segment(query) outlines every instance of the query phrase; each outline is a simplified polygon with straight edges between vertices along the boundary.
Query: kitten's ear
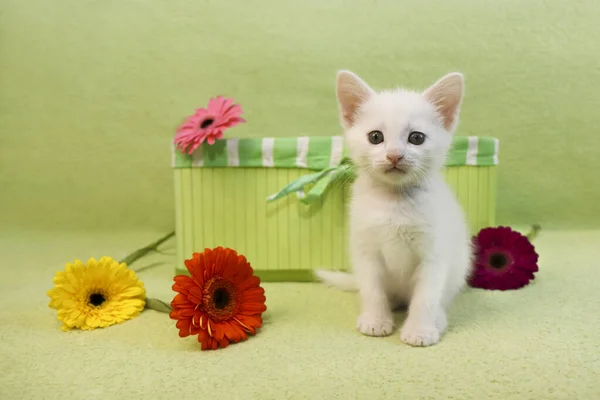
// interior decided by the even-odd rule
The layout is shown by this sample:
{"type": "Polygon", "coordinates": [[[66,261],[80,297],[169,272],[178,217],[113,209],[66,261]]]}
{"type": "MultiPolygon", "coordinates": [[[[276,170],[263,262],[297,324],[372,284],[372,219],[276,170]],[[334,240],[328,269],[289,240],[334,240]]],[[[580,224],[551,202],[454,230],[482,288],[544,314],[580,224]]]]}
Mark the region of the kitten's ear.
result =
{"type": "Polygon", "coordinates": [[[423,96],[430,102],[436,106],[438,112],[442,118],[443,125],[448,131],[452,132],[457,125],[459,113],[462,101],[464,89],[464,78],[462,74],[458,73],[450,73],[440,79],[430,87],[424,91],[423,96]]]}
{"type": "Polygon", "coordinates": [[[354,124],[354,120],[357,109],[371,96],[374,94],[374,91],[362,80],[356,75],[349,71],[339,71],[337,75],[337,83],[336,88],[340,114],[340,120],[344,128],[349,128],[354,124]]]}

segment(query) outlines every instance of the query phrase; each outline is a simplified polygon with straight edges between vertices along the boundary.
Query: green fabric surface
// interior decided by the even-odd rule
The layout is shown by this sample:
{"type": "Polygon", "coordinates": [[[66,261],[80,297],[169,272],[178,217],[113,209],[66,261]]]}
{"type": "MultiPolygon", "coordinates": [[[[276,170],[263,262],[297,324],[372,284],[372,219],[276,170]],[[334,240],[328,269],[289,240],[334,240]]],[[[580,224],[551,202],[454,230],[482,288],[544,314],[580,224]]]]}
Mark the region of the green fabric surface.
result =
{"type": "Polygon", "coordinates": [[[210,97],[220,94],[237,99],[248,121],[225,134],[242,137],[271,136],[327,136],[340,134],[334,91],[335,70],[345,68],[353,70],[378,89],[400,84],[422,89],[447,72],[458,69],[466,75],[466,95],[458,134],[499,137],[502,164],[499,169],[498,220],[502,223],[517,223],[570,228],[600,226],[600,185],[594,184],[600,170],[599,70],[600,4],[597,0],[533,0],[529,1],[465,0],[382,0],[367,3],[358,0],[250,1],[237,0],[202,2],[187,0],[156,1],[2,0],[0,8],[0,226],[109,230],[116,226],[167,230],[173,226],[173,186],[169,147],[179,123],[197,107],[206,106],[210,97]]]}
{"type": "MultiPolygon", "coordinates": [[[[84,258],[110,255],[117,258],[162,236],[165,232],[68,233],[54,234],[31,231],[0,231],[0,253],[3,257],[0,278],[0,398],[5,399],[259,399],[264,400],[295,399],[327,400],[332,399],[495,399],[594,400],[600,396],[600,342],[600,302],[597,279],[600,231],[560,232],[543,231],[534,242],[541,255],[539,272],[534,283],[516,292],[494,292],[469,289],[459,296],[449,315],[449,330],[438,345],[428,348],[411,348],[402,343],[397,332],[389,338],[366,338],[353,330],[358,307],[356,294],[336,291],[317,284],[264,284],[268,308],[263,329],[252,339],[215,352],[201,352],[193,338],[179,339],[174,322],[165,314],[147,310],[135,319],[103,330],[62,332],[54,310],[47,307],[46,291],[51,287],[54,273],[75,257],[84,258]]],[[[172,240],[163,249],[168,255],[153,255],[134,264],[150,295],[170,302],[174,251],[172,240]]]]}

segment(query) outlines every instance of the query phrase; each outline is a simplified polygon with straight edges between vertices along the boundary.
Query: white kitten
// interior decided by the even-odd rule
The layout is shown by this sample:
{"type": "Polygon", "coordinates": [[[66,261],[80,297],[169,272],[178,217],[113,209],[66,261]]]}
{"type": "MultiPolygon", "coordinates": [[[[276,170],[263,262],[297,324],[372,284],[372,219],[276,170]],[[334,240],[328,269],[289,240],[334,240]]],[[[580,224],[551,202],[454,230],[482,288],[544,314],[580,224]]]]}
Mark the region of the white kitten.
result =
{"type": "Polygon", "coordinates": [[[450,188],[446,184],[441,173],[457,122],[463,94],[463,76],[455,72],[445,76],[422,93],[403,90],[375,92],[352,72],[342,71],[337,75],[337,95],[347,143],[357,174],[350,203],[350,248],[353,274],[320,270],[316,272],[317,277],[329,284],[348,290],[358,289],[362,300],[362,313],[357,320],[357,329],[366,336],[389,336],[394,330],[392,308],[408,305],[408,316],[401,330],[401,338],[405,343],[416,346],[427,346],[437,343],[447,326],[446,311],[452,300],[464,285],[471,266],[470,240],[463,212],[450,188]]]}

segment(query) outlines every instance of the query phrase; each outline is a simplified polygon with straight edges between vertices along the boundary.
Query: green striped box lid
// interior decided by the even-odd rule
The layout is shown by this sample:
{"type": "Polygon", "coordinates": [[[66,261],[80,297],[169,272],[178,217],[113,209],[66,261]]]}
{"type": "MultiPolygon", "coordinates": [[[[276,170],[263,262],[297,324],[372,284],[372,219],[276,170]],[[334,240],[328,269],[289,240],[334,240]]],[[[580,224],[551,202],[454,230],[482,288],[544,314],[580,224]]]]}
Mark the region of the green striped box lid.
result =
{"type": "MultiPolygon", "coordinates": [[[[349,155],[344,143],[343,136],[319,137],[263,138],[230,138],[217,141],[212,145],[205,143],[197,148],[192,154],[185,154],[172,145],[172,167],[177,168],[184,168],[255,167],[298,168],[314,170],[321,170],[339,165],[349,155]]],[[[491,137],[467,136],[455,136],[446,162],[446,166],[460,166],[464,165],[481,166],[492,166],[498,164],[498,156],[499,144],[498,139],[491,137]]]]}

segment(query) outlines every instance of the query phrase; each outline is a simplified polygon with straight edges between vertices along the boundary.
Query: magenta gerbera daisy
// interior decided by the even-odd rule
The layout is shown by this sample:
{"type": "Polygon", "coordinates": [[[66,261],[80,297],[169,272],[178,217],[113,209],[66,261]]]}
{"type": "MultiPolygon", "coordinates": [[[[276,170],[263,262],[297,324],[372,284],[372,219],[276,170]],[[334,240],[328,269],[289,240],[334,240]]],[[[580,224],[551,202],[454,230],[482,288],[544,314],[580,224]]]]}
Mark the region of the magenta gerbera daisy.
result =
{"type": "Polygon", "coordinates": [[[174,142],[181,151],[190,154],[205,141],[210,145],[214,144],[216,140],[221,139],[225,130],[246,121],[240,117],[243,111],[240,105],[234,104],[234,100],[219,96],[210,99],[207,108],[198,108],[193,115],[189,116],[185,121],[178,129],[175,137],[174,142]]]}
{"type": "Polygon", "coordinates": [[[474,269],[469,281],[470,286],[490,290],[505,290],[518,289],[528,284],[534,277],[534,273],[538,271],[538,255],[528,237],[507,227],[483,228],[477,236],[473,238],[473,243],[475,252],[474,269]]]}

